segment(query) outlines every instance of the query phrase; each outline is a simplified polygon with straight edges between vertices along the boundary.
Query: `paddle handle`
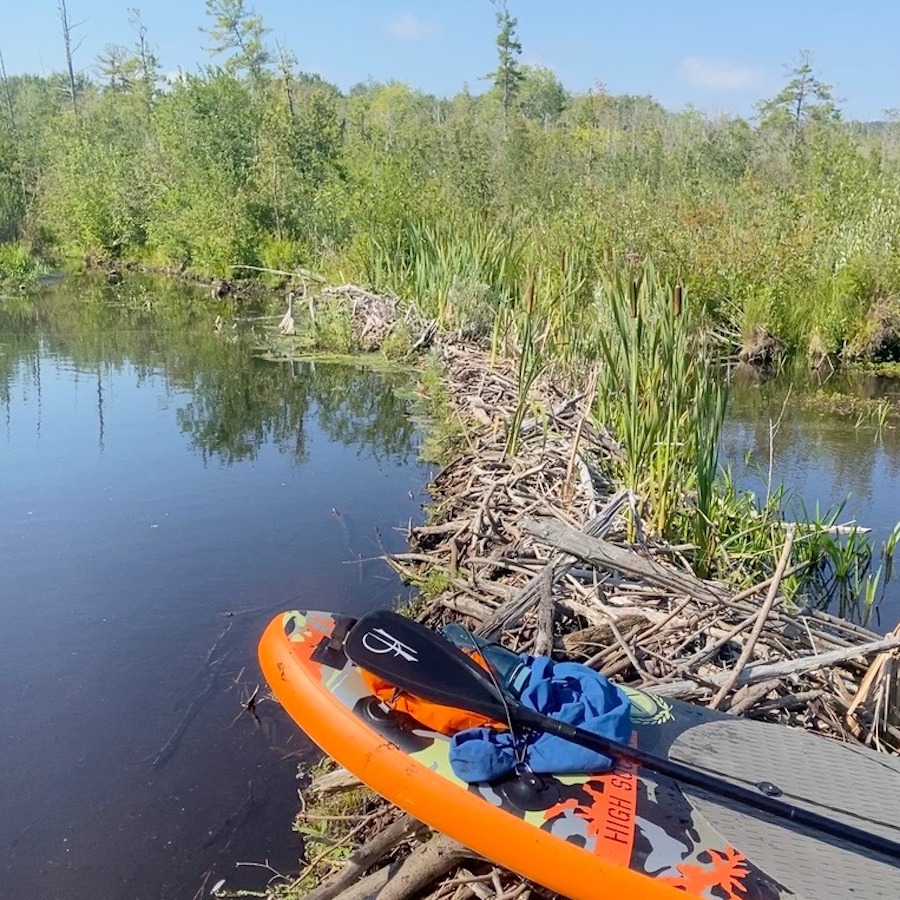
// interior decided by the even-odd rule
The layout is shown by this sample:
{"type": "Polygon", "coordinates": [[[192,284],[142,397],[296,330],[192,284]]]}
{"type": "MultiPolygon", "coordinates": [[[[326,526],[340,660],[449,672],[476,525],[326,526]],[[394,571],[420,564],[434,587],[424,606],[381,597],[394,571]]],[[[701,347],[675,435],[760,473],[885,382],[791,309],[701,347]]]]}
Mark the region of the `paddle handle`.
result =
{"type": "Polygon", "coordinates": [[[888,858],[890,864],[900,867],[900,843],[856,827],[836,821],[822,815],[692,768],[688,766],[573,726],[568,723],[541,714],[521,704],[516,704],[513,713],[515,720],[534,729],[552,733],[562,738],[613,757],[628,760],[660,774],[748,807],[811,828],[840,842],[853,844],[860,848],[876,852],[888,858]]]}

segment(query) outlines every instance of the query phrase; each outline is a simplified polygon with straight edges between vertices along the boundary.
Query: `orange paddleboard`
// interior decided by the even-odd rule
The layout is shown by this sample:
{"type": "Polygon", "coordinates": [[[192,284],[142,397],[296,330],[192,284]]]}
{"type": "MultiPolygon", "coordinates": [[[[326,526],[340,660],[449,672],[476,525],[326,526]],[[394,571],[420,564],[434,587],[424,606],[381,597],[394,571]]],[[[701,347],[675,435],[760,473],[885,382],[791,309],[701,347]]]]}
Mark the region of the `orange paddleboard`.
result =
{"type": "MultiPolygon", "coordinates": [[[[542,776],[532,786],[515,777],[497,783],[469,785],[455,777],[449,764],[449,738],[426,729],[404,714],[387,710],[371,693],[358,669],[343,655],[341,637],[352,621],[324,612],[292,611],[277,615],[260,639],[259,656],[265,679],[290,716],[322,750],[398,807],[492,860],[574,900],[675,900],[689,896],[711,900],[777,900],[781,898],[895,900],[900,894],[900,869],[888,862],[869,859],[859,851],[728,804],[626,762],[605,774],[542,776]]],[[[747,786],[764,781],[776,784],[789,801],[865,827],[897,841],[900,835],[891,821],[900,807],[900,760],[884,755],[849,749],[834,742],[778,726],[740,720],[696,706],[629,689],[632,705],[632,743],[650,752],[703,768],[747,786]]]]}

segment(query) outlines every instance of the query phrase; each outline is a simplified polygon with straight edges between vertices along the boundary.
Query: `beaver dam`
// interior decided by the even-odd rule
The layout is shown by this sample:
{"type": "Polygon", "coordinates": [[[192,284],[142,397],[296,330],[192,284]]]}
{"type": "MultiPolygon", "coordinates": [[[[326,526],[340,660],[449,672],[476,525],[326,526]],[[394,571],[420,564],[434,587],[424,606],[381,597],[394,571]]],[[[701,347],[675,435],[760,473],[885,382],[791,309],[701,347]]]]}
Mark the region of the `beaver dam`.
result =
{"type": "MultiPolygon", "coordinates": [[[[900,627],[886,637],[815,608],[796,607],[783,594],[784,580],[812,562],[797,563],[793,552],[804,537],[803,526],[785,526],[782,555],[767,578],[737,594],[724,583],[695,577],[688,562],[691,547],[669,545],[652,536],[642,519],[640,498],[610,482],[611,463],[622,451],[613,436],[591,422],[588,396],[571,396],[546,377],[529,385],[527,407],[520,401],[517,366],[468,343],[447,341],[432,348],[439,358],[446,393],[463,428],[462,449],[429,486],[433,502],[427,524],[408,529],[408,551],[390,558],[390,563],[406,580],[423,587],[422,597],[409,613],[430,626],[456,621],[515,650],[576,659],[626,685],[647,688],[658,696],[684,699],[739,716],[780,723],[893,754],[900,752],[900,723],[896,671],[900,627]],[[518,424],[518,439],[513,453],[507,436],[518,424]],[[522,416],[525,409],[540,411],[537,417],[522,416]]],[[[551,896],[546,890],[474,856],[471,851],[422,825],[367,791],[341,769],[318,773],[307,781],[298,827],[307,836],[305,867],[297,876],[271,888],[275,895],[325,900],[424,896],[452,900],[551,896]]],[[[371,334],[374,327],[360,311],[366,295],[354,289],[354,315],[371,334]]]]}

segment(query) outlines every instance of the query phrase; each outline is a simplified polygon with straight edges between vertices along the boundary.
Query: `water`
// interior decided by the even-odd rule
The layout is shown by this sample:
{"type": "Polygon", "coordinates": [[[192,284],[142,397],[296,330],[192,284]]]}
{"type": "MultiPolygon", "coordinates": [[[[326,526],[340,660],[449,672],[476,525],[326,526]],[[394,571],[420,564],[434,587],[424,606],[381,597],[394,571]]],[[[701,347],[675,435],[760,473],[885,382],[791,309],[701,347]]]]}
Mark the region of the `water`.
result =
{"type": "MultiPolygon", "coordinates": [[[[880,549],[900,518],[900,431],[895,424],[880,430],[870,423],[856,428],[856,414],[838,411],[848,404],[834,401],[835,393],[856,397],[885,398],[900,406],[900,383],[892,379],[859,376],[832,380],[822,387],[804,378],[784,379],[759,385],[739,379],[732,386],[730,407],[721,442],[721,463],[731,463],[738,485],[764,498],[770,479],[773,488],[783,485],[788,491],[788,516],[799,519],[805,514],[841,509],[838,522],[854,522],[871,530],[870,539],[876,550],[874,569],[880,564],[880,549]]],[[[888,631],[900,621],[900,576],[895,572],[867,623],[873,630],[888,631]]]]}
{"type": "Polygon", "coordinates": [[[420,518],[428,471],[416,461],[418,436],[396,391],[399,381],[350,368],[262,363],[231,338],[213,335],[210,303],[188,304],[182,293],[148,285],[110,289],[69,282],[36,303],[18,297],[0,304],[0,685],[4,700],[0,748],[0,883],[7,898],[190,898],[222,877],[232,887],[261,885],[270,873],[245,861],[295,872],[300,849],[290,825],[297,808],[296,766],[314,752],[296,728],[264,703],[261,725],[241,709],[261,678],[254,654],[259,633],[275,611],[295,605],[356,612],[393,603],[404,590],[378,555],[406,547],[401,527],[420,518]]]}

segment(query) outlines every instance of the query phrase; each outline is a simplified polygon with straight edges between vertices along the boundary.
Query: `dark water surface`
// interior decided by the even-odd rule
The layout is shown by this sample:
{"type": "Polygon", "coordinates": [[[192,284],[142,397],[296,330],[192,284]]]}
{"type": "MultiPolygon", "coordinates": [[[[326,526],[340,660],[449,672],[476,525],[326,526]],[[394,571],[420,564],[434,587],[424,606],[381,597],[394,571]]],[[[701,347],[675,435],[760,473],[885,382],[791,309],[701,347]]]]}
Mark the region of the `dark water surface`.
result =
{"type": "MultiPolygon", "coordinates": [[[[804,509],[810,513],[836,510],[843,504],[838,522],[852,521],[871,530],[870,538],[877,552],[872,568],[878,569],[880,548],[900,519],[900,431],[895,424],[880,430],[870,422],[857,427],[857,414],[836,411],[848,404],[832,401],[835,393],[858,398],[887,399],[900,409],[900,380],[861,375],[831,380],[821,385],[802,375],[757,385],[739,378],[733,383],[728,418],[721,440],[722,462],[731,464],[739,486],[765,498],[769,481],[770,451],[772,464],[771,485],[787,488],[788,510],[794,518],[802,517],[804,509]]],[[[900,558],[896,558],[893,577],[885,586],[881,601],[866,623],[875,631],[888,631],[900,621],[900,558]]],[[[855,612],[849,617],[861,620],[855,612]]]]}
{"type": "Polygon", "coordinates": [[[107,288],[66,281],[35,302],[19,297],[0,301],[0,686],[0,887],[8,898],[189,898],[224,877],[230,887],[260,885],[268,873],[243,861],[296,871],[299,850],[290,826],[296,809],[296,766],[312,749],[270,704],[261,706],[262,725],[242,712],[242,703],[261,680],[255,657],[256,640],[273,613],[292,604],[356,612],[393,603],[404,591],[377,555],[405,547],[401,527],[420,518],[427,470],[417,462],[417,435],[395,390],[399,381],[346,367],[272,364],[256,360],[231,337],[214,336],[209,300],[191,306],[178,291],[147,285],[107,288]]]}

